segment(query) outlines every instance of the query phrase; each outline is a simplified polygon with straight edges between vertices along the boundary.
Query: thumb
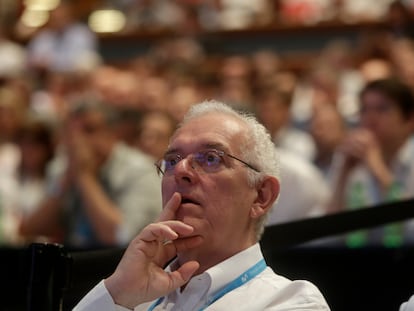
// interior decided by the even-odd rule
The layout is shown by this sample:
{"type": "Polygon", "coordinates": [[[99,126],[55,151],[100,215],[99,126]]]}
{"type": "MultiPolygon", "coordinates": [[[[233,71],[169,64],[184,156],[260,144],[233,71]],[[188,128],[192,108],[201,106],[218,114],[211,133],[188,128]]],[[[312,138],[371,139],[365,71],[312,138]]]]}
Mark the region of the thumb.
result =
{"type": "Polygon", "coordinates": [[[200,266],[198,262],[194,261],[189,261],[181,266],[180,268],[170,273],[170,277],[172,282],[173,289],[176,289],[186,284],[197,270],[198,270],[199,266],[200,266]]]}

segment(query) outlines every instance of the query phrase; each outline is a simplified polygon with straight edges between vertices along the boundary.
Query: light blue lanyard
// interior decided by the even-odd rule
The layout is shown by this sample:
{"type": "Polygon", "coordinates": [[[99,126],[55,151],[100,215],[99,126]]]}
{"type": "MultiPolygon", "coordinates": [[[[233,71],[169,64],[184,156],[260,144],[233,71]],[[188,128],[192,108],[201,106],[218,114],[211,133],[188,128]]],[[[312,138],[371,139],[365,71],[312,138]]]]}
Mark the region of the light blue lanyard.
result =
{"type": "MultiPolygon", "coordinates": [[[[207,299],[205,304],[199,311],[206,309],[210,305],[225,295],[229,292],[241,286],[249,281],[255,277],[263,271],[264,271],[267,266],[265,261],[266,260],[262,259],[235,279],[229,283],[223,288],[219,291],[207,299]]],[[[154,310],[156,306],[160,304],[164,297],[161,297],[151,305],[148,311],[154,310]]]]}

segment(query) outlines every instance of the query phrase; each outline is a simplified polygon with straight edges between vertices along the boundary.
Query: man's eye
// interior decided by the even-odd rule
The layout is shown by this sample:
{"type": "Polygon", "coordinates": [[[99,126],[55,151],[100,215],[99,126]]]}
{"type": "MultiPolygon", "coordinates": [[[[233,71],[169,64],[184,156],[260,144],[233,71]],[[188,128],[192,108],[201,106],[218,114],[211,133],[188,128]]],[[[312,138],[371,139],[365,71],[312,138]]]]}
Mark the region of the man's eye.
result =
{"type": "Polygon", "coordinates": [[[176,165],[179,161],[179,159],[175,156],[173,157],[169,157],[165,159],[165,164],[167,169],[175,167],[176,165]]]}
{"type": "Polygon", "coordinates": [[[208,165],[216,165],[220,163],[221,161],[221,159],[219,155],[214,152],[210,152],[212,151],[208,152],[204,155],[205,160],[208,165]]]}
{"type": "Polygon", "coordinates": [[[177,161],[176,159],[172,159],[168,161],[168,163],[171,167],[172,166],[176,165],[177,161]]]}

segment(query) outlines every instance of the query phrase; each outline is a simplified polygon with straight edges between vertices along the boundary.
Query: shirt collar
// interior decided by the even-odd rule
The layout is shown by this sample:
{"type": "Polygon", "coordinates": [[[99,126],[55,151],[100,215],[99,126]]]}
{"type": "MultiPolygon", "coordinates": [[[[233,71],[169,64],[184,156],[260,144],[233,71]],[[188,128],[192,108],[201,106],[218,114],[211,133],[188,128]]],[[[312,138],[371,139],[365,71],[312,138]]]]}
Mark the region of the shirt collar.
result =
{"type": "MultiPolygon", "coordinates": [[[[252,246],[242,251],[231,257],[212,267],[200,275],[201,278],[207,278],[210,282],[210,286],[208,291],[208,295],[214,294],[215,292],[219,290],[259,261],[259,260],[263,259],[263,255],[261,251],[259,243],[257,243],[252,246]]],[[[177,262],[175,259],[167,268],[168,271],[175,270],[176,268],[177,262]]],[[[191,285],[191,279],[190,281],[186,288],[191,285]]]]}
{"type": "Polygon", "coordinates": [[[209,276],[211,280],[211,284],[210,288],[208,292],[208,296],[212,295],[219,290],[225,286],[230,282],[239,276],[244,272],[250,268],[260,260],[263,259],[263,256],[258,243],[255,244],[247,249],[242,251],[220,263],[205,271],[205,273],[209,276]]]}

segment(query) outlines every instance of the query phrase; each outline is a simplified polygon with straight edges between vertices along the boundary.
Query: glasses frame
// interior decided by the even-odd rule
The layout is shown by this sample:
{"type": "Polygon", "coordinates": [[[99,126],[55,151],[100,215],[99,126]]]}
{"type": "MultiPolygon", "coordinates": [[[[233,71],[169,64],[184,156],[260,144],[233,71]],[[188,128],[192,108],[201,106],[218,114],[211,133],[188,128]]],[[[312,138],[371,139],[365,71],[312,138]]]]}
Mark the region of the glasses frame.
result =
{"type": "MultiPolygon", "coordinates": [[[[206,149],[201,151],[215,151],[220,157],[226,156],[240,162],[240,163],[258,173],[261,173],[259,169],[245,161],[235,156],[225,152],[221,150],[213,149],[206,149]]],[[[154,163],[155,167],[156,165],[157,173],[161,176],[165,176],[165,172],[162,170],[161,165],[162,161],[164,161],[164,158],[163,158],[154,163]]],[[[198,152],[192,153],[184,157],[179,154],[176,154],[178,160],[177,164],[181,161],[188,157],[189,155],[193,155],[202,152],[200,151],[196,151],[198,152]]]]}

